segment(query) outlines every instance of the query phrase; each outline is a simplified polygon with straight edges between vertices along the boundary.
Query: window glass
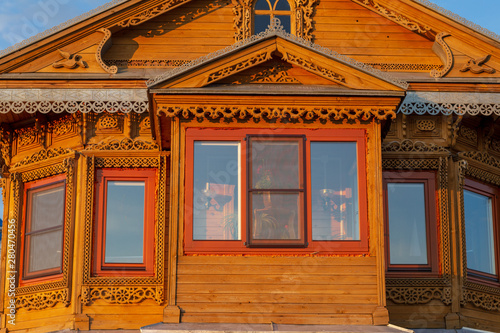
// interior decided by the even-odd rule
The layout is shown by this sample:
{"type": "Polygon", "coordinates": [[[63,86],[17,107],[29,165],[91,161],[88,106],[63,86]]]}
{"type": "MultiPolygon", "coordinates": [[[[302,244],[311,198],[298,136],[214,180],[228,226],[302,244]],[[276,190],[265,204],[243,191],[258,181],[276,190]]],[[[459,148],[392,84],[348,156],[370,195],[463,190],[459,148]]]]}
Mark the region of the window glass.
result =
{"type": "Polygon", "coordinates": [[[281,24],[286,32],[290,32],[291,30],[291,19],[290,15],[276,15],[275,17],[279,19],[281,24]]]}
{"type": "Polygon", "coordinates": [[[143,263],[144,220],[145,181],[108,181],[107,183],[105,239],[105,263],[143,263]]]}
{"type": "Polygon", "coordinates": [[[270,0],[257,0],[255,4],[255,9],[258,10],[271,10],[272,7],[270,2],[268,1],[270,0]]]}
{"type": "Polygon", "coordinates": [[[426,212],[424,183],[387,183],[388,218],[390,241],[389,247],[390,251],[390,264],[428,264],[426,226],[426,212]]]}
{"type": "Polygon", "coordinates": [[[492,199],[487,196],[464,189],[464,207],[465,221],[467,264],[468,268],[477,271],[496,275],[495,254],[492,208],[492,199]]]}
{"type": "Polygon", "coordinates": [[[359,223],[358,186],[357,155],[357,147],[355,142],[311,142],[311,171],[312,225],[312,240],[360,240],[359,223]]]}
{"type": "Polygon", "coordinates": [[[254,7],[253,20],[254,34],[257,34],[267,29],[272,19],[278,18],[285,31],[289,33],[291,32],[291,10],[290,5],[287,0],[257,0],[254,7]]]}
{"type": "Polygon", "coordinates": [[[269,27],[270,23],[270,16],[268,15],[257,15],[257,13],[254,17],[254,33],[257,34],[264,31],[269,27]]]}
{"type": "Polygon", "coordinates": [[[288,11],[290,10],[290,6],[287,0],[277,0],[274,4],[274,9],[277,10],[283,10],[288,11]]]}
{"type": "Polygon", "coordinates": [[[64,182],[60,182],[42,187],[27,190],[27,206],[25,249],[25,254],[26,258],[24,272],[25,277],[30,277],[34,274],[49,274],[60,268],[62,263],[63,233],[65,198],[65,186],[64,182]]]}
{"type": "Polygon", "coordinates": [[[239,195],[240,173],[240,144],[236,142],[194,142],[193,208],[193,240],[241,240],[240,225],[240,199],[239,195]]]}

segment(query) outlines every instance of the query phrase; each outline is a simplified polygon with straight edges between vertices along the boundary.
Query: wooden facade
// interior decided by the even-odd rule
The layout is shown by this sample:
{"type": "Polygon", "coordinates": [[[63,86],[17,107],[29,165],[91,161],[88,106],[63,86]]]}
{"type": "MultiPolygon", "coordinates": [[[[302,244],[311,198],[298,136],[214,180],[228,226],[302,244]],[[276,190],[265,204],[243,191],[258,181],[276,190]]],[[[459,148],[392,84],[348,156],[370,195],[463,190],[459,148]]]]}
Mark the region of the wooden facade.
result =
{"type": "MultiPolygon", "coordinates": [[[[407,328],[475,328],[500,332],[500,203],[495,195],[500,183],[500,37],[422,0],[280,0],[279,10],[262,10],[263,0],[120,0],[0,53],[0,134],[4,217],[0,275],[1,331],[42,332],[61,330],[135,329],[157,323],[352,325],[366,328],[391,324],[407,328]],[[417,237],[416,228],[397,235],[391,227],[389,187],[401,184],[422,184],[423,246],[412,247],[392,242],[406,233],[417,237]],[[487,202],[488,220],[471,217],[470,197],[487,202]],[[397,247],[421,254],[420,261],[397,262],[397,247]],[[228,147],[230,157],[208,149],[201,155],[202,147],[228,147]],[[316,163],[325,162],[323,179],[317,180],[316,163]],[[204,168],[211,178],[195,176],[204,168]],[[263,28],[258,24],[265,14],[268,24],[263,28]],[[337,151],[337,142],[349,147],[337,151]],[[139,209],[144,218],[132,218],[139,209]],[[471,257],[476,250],[484,259],[471,257]]],[[[402,204],[418,205],[409,195],[402,204]]]]}

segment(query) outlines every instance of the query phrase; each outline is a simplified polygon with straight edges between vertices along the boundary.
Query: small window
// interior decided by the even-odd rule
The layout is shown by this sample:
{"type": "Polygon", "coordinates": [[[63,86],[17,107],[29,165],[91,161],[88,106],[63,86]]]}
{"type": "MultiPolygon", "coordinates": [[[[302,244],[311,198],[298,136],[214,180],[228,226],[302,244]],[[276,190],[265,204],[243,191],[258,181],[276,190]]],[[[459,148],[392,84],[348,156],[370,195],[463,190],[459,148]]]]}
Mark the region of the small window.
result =
{"type": "Polygon", "coordinates": [[[498,188],[468,179],[466,179],[463,195],[464,199],[464,210],[466,241],[466,246],[467,266],[470,275],[487,279],[488,280],[498,281],[498,225],[497,208],[498,188]]]}
{"type": "Polygon", "coordinates": [[[387,268],[388,272],[425,272],[438,274],[437,229],[435,195],[435,173],[414,171],[402,173],[396,172],[384,172],[385,214],[386,248],[387,268]]]}
{"type": "Polygon", "coordinates": [[[27,183],[24,186],[24,206],[23,243],[22,281],[37,281],[48,277],[52,278],[56,275],[62,274],[63,243],[65,208],[65,176],[63,175],[27,183]]]}
{"type": "Polygon", "coordinates": [[[278,18],[283,26],[285,31],[289,33],[291,32],[291,9],[289,4],[287,0],[256,0],[254,8],[254,34],[257,34],[267,29],[271,22],[273,18],[278,18]]]}
{"type": "Polygon", "coordinates": [[[153,271],[153,256],[154,200],[155,170],[145,169],[101,169],[97,171],[96,226],[97,230],[95,270],[96,275],[112,275],[118,273],[124,275],[151,275],[153,271]]]}
{"type": "Polygon", "coordinates": [[[360,170],[365,170],[365,130],[280,130],[275,135],[272,130],[264,136],[259,129],[208,129],[188,128],[186,137],[185,253],[215,252],[220,253],[300,252],[334,253],[339,252],[365,253],[368,249],[368,233],[366,213],[366,175],[360,170]]]}

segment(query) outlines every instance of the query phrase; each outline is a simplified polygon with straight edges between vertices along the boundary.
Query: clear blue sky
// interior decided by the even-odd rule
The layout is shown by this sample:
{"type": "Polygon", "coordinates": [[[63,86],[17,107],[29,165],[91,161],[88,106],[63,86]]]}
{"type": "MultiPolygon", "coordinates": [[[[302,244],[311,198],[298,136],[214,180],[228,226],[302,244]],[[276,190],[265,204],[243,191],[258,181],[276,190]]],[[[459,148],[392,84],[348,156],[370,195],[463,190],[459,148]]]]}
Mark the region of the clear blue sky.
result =
{"type": "MultiPolygon", "coordinates": [[[[0,0],[0,51],[29,37],[75,17],[108,2],[108,0],[0,0]]],[[[459,15],[475,23],[500,35],[500,0],[433,0],[434,3],[459,15]]]]}

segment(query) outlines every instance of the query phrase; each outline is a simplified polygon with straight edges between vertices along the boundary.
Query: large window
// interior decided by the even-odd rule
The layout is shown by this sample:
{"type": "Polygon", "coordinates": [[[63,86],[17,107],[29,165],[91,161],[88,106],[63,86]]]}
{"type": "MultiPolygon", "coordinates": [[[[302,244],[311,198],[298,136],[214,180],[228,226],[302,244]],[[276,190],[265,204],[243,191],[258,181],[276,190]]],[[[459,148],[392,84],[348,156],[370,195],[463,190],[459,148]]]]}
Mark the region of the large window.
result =
{"type": "Polygon", "coordinates": [[[153,275],[154,198],[155,180],[156,171],[151,169],[97,169],[96,200],[96,227],[97,231],[94,274],[99,275],[153,275]]]}
{"type": "Polygon", "coordinates": [[[489,280],[498,281],[498,211],[497,207],[498,201],[498,189],[494,187],[468,179],[466,179],[464,191],[463,195],[464,199],[464,210],[466,241],[467,266],[470,275],[480,277],[489,280]]]}
{"type": "Polygon", "coordinates": [[[388,272],[423,272],[438,273],[437,234],[435,200],[435,176],[433,172],[415,171],[411,172],[384,172],[385,216],[386,244],[386,255],[388,272]]]}
{"type": "Polygon", "coordinates": [[[259,130],[187,129],[186,202],[185,206],[186,226],[186,252],[256,252],[272,248],[277,251],[346,252],[367,252],[365,150],[365,130],[268,130],[265,135],[259,130]]]}
{"type": "Polygon", "coordinates": [[[62,273],[63,244],[65,209],[65,175],[53,177],[27,183],[24,186],[24,222],[22,226],[22,243],[23,259],[21,264],[22,280],[27,282],[43,280],[48,278],[53,279],[62,273]]]}

